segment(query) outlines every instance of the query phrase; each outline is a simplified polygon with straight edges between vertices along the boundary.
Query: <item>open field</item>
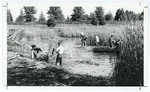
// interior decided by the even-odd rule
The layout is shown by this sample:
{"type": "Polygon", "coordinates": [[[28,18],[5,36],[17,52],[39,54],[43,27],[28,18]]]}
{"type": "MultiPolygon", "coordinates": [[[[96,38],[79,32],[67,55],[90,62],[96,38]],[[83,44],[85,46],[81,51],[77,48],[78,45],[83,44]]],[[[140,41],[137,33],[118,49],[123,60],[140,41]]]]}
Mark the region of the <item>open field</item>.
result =
{"type": "Polygon", "coordinates": [[[8,85],[14,86],[15,85],[20,85],[30,86],[28,85],[37,86],[103,86],[126,85],[142,85],[142,78],[141,78],[143,71],[141,71],[143,68],[142,63],[143,65],[143,30],[141,24],[135,24],[133,27],[128,24],[121,23],[116,25],[110,24],[103,26],[96,26],[81,24],[83,25],[76,25],[66,24],[58,25],[54,28],[50,28],[45,25],[8,25],[7,47],[8,49],[7,66],[7,70],[8,75],[7,77],[8,81],[8,85]],[[100,41],[99,46],[109,46],[108,40],[111,34],[114,34],[114,40],[121,39],[121,49],[119,55],[110,54],[106,53],[98,54],[93,54],[93,52],[87,49],[94,45],[94,34],[98,34],[100,41]],[[57,42],[62,40],[65,50],[63,62],[63,67],[55,66],[55,61],[56,55],[53,56],[51,55],[52,49],[57,47],[57,42]],[[48,53],[49,57],[49,62],[39,61],[31,59],[30,45],[35,44],[43,50],[42,55],[48,53]],[[84,48],[80,47],[80,32],[84,32],[84,34],[88,36],[87,47],[84,48]],[[68,41],[64,39],[72,39],[77,38],[76,44],[74,41],[68,41]],[[138,78],[134,80],[134,76],[138,76],[138,78]],[[134,81],[131,84],[131,79],[134,81]],[[112,58],[112,61],[109,59],[112,58]],[[131,78],[130,80],[127,78],[131,78]],[[140,72],[140,74],[137,73],[140,72]]]}

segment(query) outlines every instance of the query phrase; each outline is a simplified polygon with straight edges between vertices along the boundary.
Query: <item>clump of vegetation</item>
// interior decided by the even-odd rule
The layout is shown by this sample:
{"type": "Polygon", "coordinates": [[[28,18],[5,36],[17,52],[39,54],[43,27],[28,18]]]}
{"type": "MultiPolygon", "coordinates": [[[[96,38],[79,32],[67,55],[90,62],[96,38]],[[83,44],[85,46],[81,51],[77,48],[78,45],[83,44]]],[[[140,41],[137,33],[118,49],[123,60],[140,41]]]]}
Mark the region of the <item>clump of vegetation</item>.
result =
{"type": "Polygon", "coordinates": [[[13,24],[13,17],[9,8],[7,11],[7,24],[13,24]]]}
{"type": "Polygon", "coordinates": [[[96,25],[100,24],[99,23],[98,18],[97,20],[96,16],[93,16],[92,19],[91,24],[96,25]]]}
{"type": "Polygon", "coordinates": [[[54,18],[49,18],[47,21],[47,26],[50,27],[55,27],[56,23],[54,18]]]}
{"type": "Polygon", "coordinates": [[[99,25],[105,25],[106,23],[105,16],[104,15],[104,11],[102,7],[96,7],[95,13],[98,20],[99,21],[99,25]]]}
{"type": "Polygon", "coordinates": [[[16,19],[15,24],[21,25],[25,23],[25,19],[23,9],[20,10],[20,14],[16,19]]]}
{"type": "Polygon", "coordinates": [[[136,23],[131,27],[126,27],[126,28],[123,35],[124,37],[122,42],[121,43],[121,49],[119,57],[120,61],[121,62],[117,62],[115,68],[115,79],[116,83],[115,85],[121,86],[125,86],[129,85],[134,86],[143,86],[143,63],[144,65],[143,60],[144,60],[143,57],[144,53],[143,52],[144,41],[143,32],[144,32],[143,25],[138,23],[136,23]]]}
{"type": "Polygon", "coordinates": [[[79,23],[83,21],[84,19],[84,15],[85,13],[83,8],[81,7],[74,7],[73,12],[73,14],[71,16],[71,20],[74,21],[78,22],[79,23]]]}
{"type": "Polygon", "coordinates": [[[46,20],[43,13],[41,12],[40,16],[39,17],[38,23],[41,24],[46,24],[46,20]]]}
{"type": "Polygon", "coordinates": [[[25,22],[35,22],[35,21],[37,18],[33,15],[36,14],[37,11],[34,6],[26,6],[23,8],[25,13],[24,18],[25,16],[25,22]]]}
{"type": "Polygon", "coordinates": [[[111,12],[109,11],[110,12],[105,15],[105,19],[108,21],[112,21],[113,20],[113,16],[111,12]]]}
{"type": "Polygon", "coordinates": [[[65,19],[61,9],[61,7],[56,6],[52,6],[50,7],[49,8],[49,9],[47,13],[49,16],[49,18],[53,17],[56,23],[63,23],[65,19]]]}

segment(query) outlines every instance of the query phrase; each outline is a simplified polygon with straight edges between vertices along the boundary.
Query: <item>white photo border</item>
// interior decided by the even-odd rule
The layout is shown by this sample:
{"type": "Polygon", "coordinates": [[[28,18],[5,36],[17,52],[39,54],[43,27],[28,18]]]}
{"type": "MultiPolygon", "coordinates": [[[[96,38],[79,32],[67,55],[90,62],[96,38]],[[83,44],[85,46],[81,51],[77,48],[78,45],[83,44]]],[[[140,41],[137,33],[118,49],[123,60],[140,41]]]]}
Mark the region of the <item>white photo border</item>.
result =
{"type": "MultiPolygon", "coordinates": [[[[71,87],[73,86],[65,87],[58,87],[50,86],[52,87],[34,86],[7,86],[7,24],[6,20],[7,20],[6,16],[7,8],[7,2],[2,2],[2,30],[1,34],[2,40],[2,60],[0,60],[2,63],[2,91],[11,91],[9,92],[15,91],[13,92],[20,91],[24,92],[27,91],[38,91],[36,92],[45,91],[52,91],[57,92],[61,91],[64,92],[68,91],[81,92],[85,91],[86,92],[98,92],[100,91],[107,92],[111,91],[116,92],[116,91],[118,92],[122,91],[121,92],[127,91],[128,92],[138,92],[136,91],[144,92],[148,92],[149,90],[149,69],[150,71],[149,65],[150,63],[148,62],[149,60],[149,9],[148,2],[140,2],[143,3],[144,11],[144,86],[142,87],[135,87],[113,86],[109,86],[91,87],[71,87]]],[[[66,2],[62,0],[60,0],[63,2],[66,2]]],[[[103,1],[98,1],[101,2],[103,1]]],[[[80,2],[79,0],[78,2],[80,2]]],[[[91,0],[90,2],[92,2],[91,0]]],[[[127,2],[129,2],[128,0],[127,2]]]]}

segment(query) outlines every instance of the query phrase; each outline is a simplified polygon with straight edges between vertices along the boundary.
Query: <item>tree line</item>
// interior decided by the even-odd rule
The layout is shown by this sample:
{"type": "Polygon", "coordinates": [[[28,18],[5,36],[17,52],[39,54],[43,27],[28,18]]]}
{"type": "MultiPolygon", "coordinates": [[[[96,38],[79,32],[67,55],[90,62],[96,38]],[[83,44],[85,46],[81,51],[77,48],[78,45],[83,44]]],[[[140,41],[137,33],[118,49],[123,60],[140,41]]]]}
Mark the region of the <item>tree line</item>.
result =
{"type": "Polygon", "coordinates": [[[62,12],[61,7],[55,7],[51,6],[47,12],[48,16],[48,20],[47,21],[42,11],[40,15],[39,14],[39,19],[38,19],[34,16],[37,12],[38,11],[34,8],[36,7],[26,6],[20,10],[20,14],[19,15],[16,19],[14,23],[13,21],[13,17],[9,8],[7,11],[7,23],[10,24],[24,24],[28,23],[37,24],[46,24],[50,27],[54,27],[57,23],[76,24],[81,24],[85,23],[86,24],[101,25],[105,25],[106,23],[106,21],[130,21],[143,20],[144,18],[144,12],[140,13],[137,14],[132,11],[130,11],[122,9],[117,9],[117,10],[114,17],[111,12],[110,10],[108,13],[104,14],[104,9],[101,7],[96,7],[95,11],[90,13],[89,15],[85,13],[84,9],[81,7],[74,7],[73,12],[70,17],[68,15],[67,18],[65,18],[62,12]]]}

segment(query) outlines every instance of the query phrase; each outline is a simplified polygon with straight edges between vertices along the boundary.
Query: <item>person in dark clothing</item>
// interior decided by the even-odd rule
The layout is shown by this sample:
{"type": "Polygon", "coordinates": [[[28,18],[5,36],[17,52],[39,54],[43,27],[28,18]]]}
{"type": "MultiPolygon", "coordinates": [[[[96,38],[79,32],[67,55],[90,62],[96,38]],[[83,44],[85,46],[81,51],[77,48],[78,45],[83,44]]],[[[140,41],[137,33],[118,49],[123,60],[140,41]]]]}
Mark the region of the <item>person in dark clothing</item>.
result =
{"type": "Polygon", "coordinates": [[[34,49],[37,53],[37,54],[41,51],[42,52],[41,48],[34,48],[34,49]]]}
{"type": "Polygon", "coordinates": [[[87,40],[87,36],[86,36],[83,34],[81,34],[81,45],[85,47],[87,40]]]}
{"type": "Polygon", "coordinates": [[[87,41],[87,37],[85,36],[83,36],[81,40],[82,44],[82,46],[86,47],[85,46],[87,41]]]}
{"type": "Polygon", "coordinates": [[[37,48],[36,45],[31,45],[31,57],[32,59],[37,57],[37,54],[41,51],[42,52],[41,48],[37,48]]]}
{"type": "Polygon", "coordinates": [[[110,48],[113,48],[114,46],[114,41],[113,37],[115,36],[111,35],[109,39],[109,44],[110,48]]]}
{"type": "Polygon", "coordinates": [[[121,45],[120,42],[120,39],[119,39],[114,43],[117,55],[120,53],[121,46],[120,48],[121,45]]]}

